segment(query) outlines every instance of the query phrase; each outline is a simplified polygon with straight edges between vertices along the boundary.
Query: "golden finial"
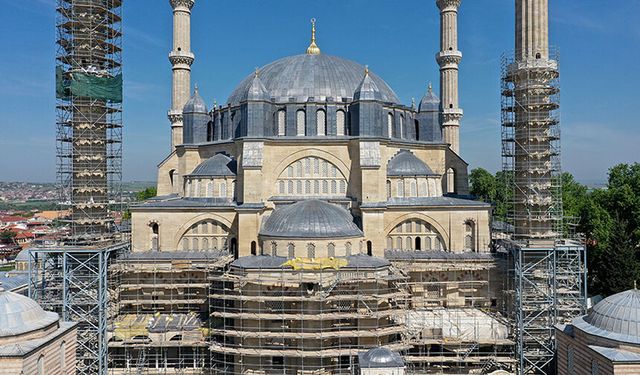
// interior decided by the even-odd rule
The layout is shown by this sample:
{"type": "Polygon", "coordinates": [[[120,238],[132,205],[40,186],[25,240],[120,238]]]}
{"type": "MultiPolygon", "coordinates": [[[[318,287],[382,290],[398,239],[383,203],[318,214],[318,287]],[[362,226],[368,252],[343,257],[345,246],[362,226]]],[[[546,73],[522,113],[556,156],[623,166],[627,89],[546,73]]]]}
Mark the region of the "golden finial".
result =
{"type": "Polygon", "coordinates": [[[315,18],[311,18],[312,28],[312,32],[311,43],[308,48],[306,52],[307,54],[312,55],[316,55],[320,54],[320,50],[318,46],[316,44],[316,30],[315,25],[316,21],[315,18]]]}
{"type": "Polygon", "coordinates": [[[254,74],[255,78],[258,78],[259,74],[259,68],[257,67],[256,66],[254,74]]]}
{"type": "Polygon", "coordinates": [[[369,75],[369,66],[367,65],[365,65],[365,76],[369,75]]]}
{"type": "Polygon", "coordinates": [[[429,81],[428,88],[428,93],[431,94],[433,93],[432,83],[430,82],[429,81]]]}

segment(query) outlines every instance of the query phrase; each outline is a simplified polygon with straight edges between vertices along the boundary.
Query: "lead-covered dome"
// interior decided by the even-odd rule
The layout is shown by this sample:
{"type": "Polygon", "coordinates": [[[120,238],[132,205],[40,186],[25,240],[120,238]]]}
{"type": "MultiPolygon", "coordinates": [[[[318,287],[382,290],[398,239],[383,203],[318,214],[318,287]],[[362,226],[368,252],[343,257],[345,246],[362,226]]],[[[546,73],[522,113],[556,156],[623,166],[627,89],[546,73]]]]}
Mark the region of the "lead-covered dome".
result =
{"type": "Polygon", "coordinates": [[[291,239],[302,238],[316,239],[327,238],[342,238],[361,237],[363,233],[353,221],[353,217],[346,209],[324,201],[316,200],[306,200],[276,209],[265,221],[260,232],[261,236],[291,239]]]}
{"type": "MultiPolygon", "coordinates": [[[[317,100],[324,100],[330,97],[340,102],[343,98],[353,98],[354,93],[364,78],[365,67],[357,63],[338,57],[322,54],[303,54],[282,58],[259,69],[259,76],[271,98],[274,98],[276,102],[289,102],[289,98],[293,98],[297,101],[307,101],[311,96],[317,100]]],[[[254,78],[253,73],[240,83],[230,96],[228,102],[235,105],[246,99],[254,78]]],[[[369,73],[380,92],[382,101],[399,104],[400,100],[391,88],[379,77],[373,73],[369,73]]]]}
{"type": "Polygon", "coordinates": [[[432,176],[436,174],[421,160],[408,150],[400,150],[389,162],[387,168],[387,175],[396,177],[405,176],[432,176]]]}
{"type": "Polygon", "coordinates": [[[369,368],[404,367],[404,362],[399,354],[385,347],[378,347],[369,350],[363,354],[359,355],[359,363],[360,367],[369,368]]]}
{"type": "Polygon", "coordinates": [[[594,306],[592,312],[582,319],[597,329],[616,335],[612,338],[622,341],[633,342],[640,342],[640,291],[636,289],[632,289],[608,297],[603,300],[594,306]]]}
{"type": "Polygon", "coordinates": [[[47,327],[59,320],[58,314],[44,311],[34,300],[16,293],[7,291],[0,291],[0,337],[13,336],[24,334],[47,327]]]}

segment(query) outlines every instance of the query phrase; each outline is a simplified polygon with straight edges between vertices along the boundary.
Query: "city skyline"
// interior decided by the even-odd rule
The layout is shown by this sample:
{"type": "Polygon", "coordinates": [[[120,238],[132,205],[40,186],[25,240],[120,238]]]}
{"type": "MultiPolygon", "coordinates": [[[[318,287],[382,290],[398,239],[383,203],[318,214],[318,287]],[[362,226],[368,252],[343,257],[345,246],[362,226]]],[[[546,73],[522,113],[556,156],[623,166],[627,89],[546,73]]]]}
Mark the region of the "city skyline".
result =
{"type": "MultiPolygon", "coordinates": [[[[259,65],[281,57],[303,53],[309,41],[309,18],[318,19],[318,43],[323,53],[341,56],[369,66],[373,72],[384,77],[405,104],[422,97],[430,80],[437,90],[438,69],[434,56],[438,49],[438,10],[432,3],[408,1],[391,11],[389,2],[369,1],[330,2],[298,9],[293,1],[266,3],[241,2],[198,3],[194,11],[192,48],[196,56],[192,78],[210,107],[214,99],[223,104],[236,84],[259,65]],[[237,19],[219,16],[215,9],[226,9],[225,15],[238,15],[237,19]],[[394,15],[406,18],[406,22],[398,22],[394,15]],[[356,9],[362,13],[353,18],[356,9]]],[[[551,3],[551,40],[561,51],[563,169],[574,174],[579,181],[590,183],[606,181],[606,169],[617,163],[638,161],[633,147],[640,139],[631,116],[635,98],[633,86],[639,80],[632,65],[640,56],[638,49],[624,47],[640,39],[640,27],[633,25],[631,15],[640,10],[640,2],[629,2],[613,7],[594,1],[575,2],[564,0],[551,3]],[[597,148],[610,150],[603,155],[593,151],[597,148]]],[[[0,68],[1,126],[5,135],[0,142],[0,168],[5,172],[2,180],[53,181],[55,168],[54,65],[54,9],[52,0],[39,0],[26,4],[1,0],[10,11],[0,15],[0,21],[16,33],[3,33],[0,39],[10,52],[0,68]]],[[[125,89],[124,180],[155,180],[155,165],[162,160],[169,148],[170,132],[166,111],[169,107],[171,70],[166,56],[171,48],[171,20],[168,3],[125,2],[125,89]]],[[[464,1],[460,11],[461,49],[464,57],[460,69],[461,106],[466,111],[461,126],[462,157],[471,163],[471,168],[481,167],[494,171],[500,169],[500,100],[499,93],[500,54],[513,49],[513,3],[499,0],[486,0],[482,2],[464,1]]]]}

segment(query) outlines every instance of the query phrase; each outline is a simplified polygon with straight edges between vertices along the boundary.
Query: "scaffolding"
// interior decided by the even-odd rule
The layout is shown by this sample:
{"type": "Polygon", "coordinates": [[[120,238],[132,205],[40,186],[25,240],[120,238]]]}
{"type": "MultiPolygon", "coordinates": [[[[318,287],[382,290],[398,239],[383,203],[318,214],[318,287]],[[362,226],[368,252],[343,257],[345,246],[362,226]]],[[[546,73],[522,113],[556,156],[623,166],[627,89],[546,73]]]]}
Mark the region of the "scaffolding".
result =
{"type": "Polygon", "coordinates": [[[106,330],[109,317],[108,310],[109,296],[107,290],[107,269],[111,258],[117,253],[125,251],[129,244],[125,242],[109,244],[93,248],[87,246],[81,247],[45,247],[29,249],[29,297],[35,300],[45,309],[59,313],[63,320],[77,322],[77,374],[82,375],[102,375],[107,373],[107,341],[106,330]]]}
{"type": "Polygon", "coordinates": [[[561,240],[563,233],[563,219],[561,185],[559,106],[559,87],[558,54],[552,50],[548,57],[521,57],[503,56],[501,84],[502,96],[502,150],[503,170],[508,179],[511,199],[509,221],[514,227],[513,242],[502,241],[512,257],[513,269],[514,294],[512,312],[519,374],[549,374],[554,372],[555,340],[554,326],[586,312],[586,262],[584,245],[577,241],[561,240]]]}
{"type": "Polygon", "coordinates": [[[210,358],[208,333],[210,274],[221,272],[234,258],[226,251],[206,251],[158,252],[133,252],[120,257],[109,270],[113,312],[107,331],[109,352],[109,375],[127,374],[144,375],[169,374],[210,374],[210,358]]]}
{"type": "Polygon", "coordinates": [[[411,347],[402,353],[409,374],[454,374],[487,373],[498,370],[513,372],[515,367],[514,343],[506,309],[508,305],[504,259],[494,255],[471,252],[465,253],[387,251],[385,257],[391,261],[396,272],[406,276],[403,287],[410,292],[410,297],[406,302],[406,309],[397,317],[404,327],[403,341],[411,347]]]}
{"type": "Polygon", "coordinates": [[[60,204],[71,209],[71,218],[66,221],[70,227],[71,235],[67,242],[78,244],[88,243],[108,237],[114,229],[114,219],[110,212],[115,204],[117,211],[121,211],[122,149],[122,65],[121,0],[58,0],[56,10],[57,49],[56,54],[57,172],[60,204]]]}
{"type": "Polygon", "coordinates": [[[231,263],[227,271],[210,277],[212,283],[210,331],[212,358],[212,372],[219,374],[357,374],[357,354],[381,345],[395,351],[404,351],[409,347],[402,339],[404,328],[397,319],[410,295],[400,285],[404,278],[391,270],[388,261],[364,255],[347,256],[345,265],[324,268],[322,259],[306,259],[302,268],[295,269],[285,265],[287,258],[275,256],[256,256],[241,258],[231,263]]]}

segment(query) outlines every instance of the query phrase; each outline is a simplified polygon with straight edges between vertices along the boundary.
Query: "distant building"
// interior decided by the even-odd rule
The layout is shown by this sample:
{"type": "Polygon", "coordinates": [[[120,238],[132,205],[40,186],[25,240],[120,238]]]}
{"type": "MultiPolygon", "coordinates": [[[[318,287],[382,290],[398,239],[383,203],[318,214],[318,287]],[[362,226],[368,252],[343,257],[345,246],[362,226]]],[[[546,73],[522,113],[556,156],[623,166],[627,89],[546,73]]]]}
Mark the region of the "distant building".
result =
{"type": "Polygon", "coordinates": [[[46,312],[34,301],[26,297],[13,292],[5,291],[0,284],[0,374],[5,375],[76,375],[76,323],[68,322],[62,322],[57,314],[53,312],[46,312]]]}
{"type": "Polygon", "coordinates": [[[640,374],[640,290],[632,289],[608,297],[596,304],[590,314],[576,318],[569,324],[556,326],[557,334],[557,375],[585,374],[606,375],[633,374],[640,374]]]}

